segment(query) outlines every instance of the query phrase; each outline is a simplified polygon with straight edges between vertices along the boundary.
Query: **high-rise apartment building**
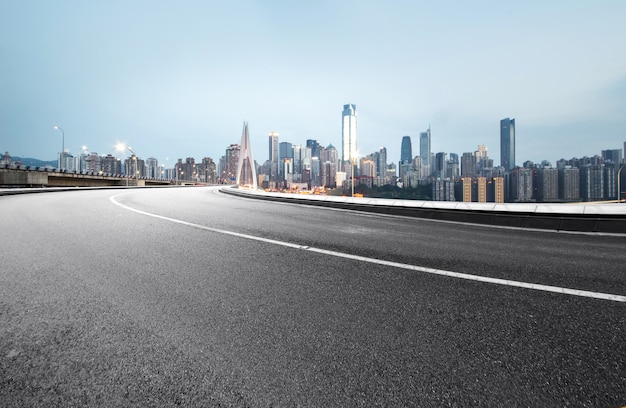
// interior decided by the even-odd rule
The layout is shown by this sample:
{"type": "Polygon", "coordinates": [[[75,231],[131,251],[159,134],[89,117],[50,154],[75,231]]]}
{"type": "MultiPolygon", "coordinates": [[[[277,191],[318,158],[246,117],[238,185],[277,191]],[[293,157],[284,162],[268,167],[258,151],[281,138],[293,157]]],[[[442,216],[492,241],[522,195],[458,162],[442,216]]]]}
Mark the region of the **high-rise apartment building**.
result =
{"type": "Polygon", "coordinates": [[[145,177],[145,163],[143,159],[140,159],[134,154],[128,158],[124,160],[125,175],[130,177],[137,178],[141,178],[145,177]]]}
{"type": "Polygon", "coordinates": [[[607,162],[603,167],[604,198],[607,200],[617,200],[617,173],[619,166],[612,162],[607,162]]]}
{"type": "MultiPolygon", "coordinates": [[[[231,144],[225,151],[225,155],[223,158],[223,163],[221,163],[220,176],[221,183],[230,184],[234,183],[236,179],[237,167],[239,159],[240,150],[240,146],[237,144],[231,144]]],[[[175,176],[178,180],[178,175],[176,172],[175,176]]],[[[181,162],[179,159],[179,163],[181,162]]]]}
{"type": "Polygon", "coordinates": [[[487,202],[487,181],[486,177],[478,177],[477,182],[477,200],[482,203],[487,202]]]}
{"type": "Polygon", "coordinates": [[[570,166],[565,166],[558,169],[559,179],[559,200],[567,202],[580,201],[580,177],[578,168],[573,168],[570,166]]]}
{"type": "Polygon", "coordinates": [[[461,179],[462,189],[462,201],[465,202],[472,202],[472,181],[473,181],[471,177],[464,177],[461,179]]]}
{"type": "Polygon", "coordinates": [[[555,202],[559,200],[559,185],[558,181],[559,179],[558,170],[554,168],[541,168],[536,170],[536,200],[539,202],[555,202]]]}
{"type": "Polygon", "coordinates": [[[603,167],[600,165],[585,165],[579,168],[580,180],[580,186],[581,198],[585,201],[595,201],[604,199],[604,182],[603,175],[604,177],[603,167]]]}
{"type": "Polygon", "coordinates": [[[529,168],[517,168],[512,171],[510,176],[512,201],[517,202],[528,202],[533,201],[533,197],[534,187],[532,170],[529,168]]]}
{"type": "Polygon", "coordinates": [[[342,117],[342,146],[341,159],[343,163],[347,162],[351,163],[356,160],[357,148],[357,120],[356,105],[352,104],[347,104],[343,106],[342,117]]]}
{"type": "Polygon", "coordinates": [[[622,149],[612,149],[610,150],[603,150],[601,151],[601,155],[604,160],[605,163],[609,162],[614,164],[618,164],[622,162],[623,158],[622,153],[622,149]]]}
{"type": "Polygon", "coordinates": [[[110,153],[105,156],[101,157],[100,161],[101,165],[101,169],[104,173],[118,175],[122,175],[122,164],[120,159],[111,155],[110,153]]]}
{"type": "Polygon", "coordinates": [[[501,166],[508,172],[512,170],[515,166],[515,119],[505,118],[500,121],[500,137],[501,159],[501,166]]]}
{"type": "Polygon", "coordinates": [[[376,151],[373,155],[375,161],[376,167],[376,177],[382,179],[386,179],[387,157],[387,151],[385,147],[381,147],[377,153],[376,151]]]}
{"type": "Polygon", "coordinates": [[[497,203],[504,203],[505,201],[505,181],[503,177],[494,177],[493,180],[494,202],[497,203]]]}
{"type": "Polygon", "coordinates": [[[155,179],[160,177],[159,170],[158,161],[155,157],[151,157],[147,159],[146,160],[145,164],[146,168],[146,177],[155,179]]]}

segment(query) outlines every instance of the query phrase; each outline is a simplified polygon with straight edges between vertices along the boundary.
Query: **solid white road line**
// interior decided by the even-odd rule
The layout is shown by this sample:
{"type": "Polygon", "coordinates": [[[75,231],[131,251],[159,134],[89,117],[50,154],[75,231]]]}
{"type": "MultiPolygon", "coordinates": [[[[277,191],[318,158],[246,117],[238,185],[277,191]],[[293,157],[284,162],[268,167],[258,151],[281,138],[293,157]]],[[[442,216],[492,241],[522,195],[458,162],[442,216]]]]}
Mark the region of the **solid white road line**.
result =
{"type": "Polygon", "coordinates": [[[558,293],[568,295],[620,302],[626,303],[626,296],[581,290],[538,284],[495,278],[480,276],[469,274],[423,267],[366,257],[349,254],[312,247],[245,234],[209,227],[139,210],[120,203],[115,198],[128,193],[124,193],[110,197],[110,201],[114,204],[127,210],[144,215],[199,229],[213,232],[267,243],[302,250],[314,252],[326,255],[409,270],[480,282],[558,293]]]}

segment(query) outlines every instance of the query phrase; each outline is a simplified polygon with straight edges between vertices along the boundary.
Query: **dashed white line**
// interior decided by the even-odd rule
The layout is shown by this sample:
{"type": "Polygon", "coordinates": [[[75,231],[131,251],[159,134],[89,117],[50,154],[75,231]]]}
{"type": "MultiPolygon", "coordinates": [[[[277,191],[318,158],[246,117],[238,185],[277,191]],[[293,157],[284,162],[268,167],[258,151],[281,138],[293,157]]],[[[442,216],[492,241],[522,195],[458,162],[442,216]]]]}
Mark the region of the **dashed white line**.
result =
{"type": "Polygon", "coordinates": [[[539,284],[503,279],[475,275],[412,265],[338,252],[271,239],[214,228],[156,214],[136,209],[120,203],[115,199],[125,193],[110,197],[110,201],[117,206],[136,213],[202,230],[258,241],[290,248],[318,253],[326,255],[397,268],[467,280],[528,289],[543,291],[575,296],[599,299],[626,303],[626,296],[596,292],[539,284]]]}

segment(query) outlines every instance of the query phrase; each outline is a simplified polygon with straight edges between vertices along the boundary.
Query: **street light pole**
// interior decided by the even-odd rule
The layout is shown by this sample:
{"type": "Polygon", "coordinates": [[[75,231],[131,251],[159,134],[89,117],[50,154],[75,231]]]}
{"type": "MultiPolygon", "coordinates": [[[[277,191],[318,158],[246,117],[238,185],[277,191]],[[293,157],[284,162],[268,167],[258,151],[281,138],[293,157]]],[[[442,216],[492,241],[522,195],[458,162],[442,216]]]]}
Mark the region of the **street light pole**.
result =
{"type": "MultiPolygon", "coordinates": [[[[116,150],[122,152],[125,150],[127,150],[131,152],[134,158],[135,162],[135,172],[136,186],[138,186],[138,166],[137,155],[133,149],[132,148],[121,143],[116,144],[116,150]]],[[[128,186],[129,178],[129,173],[127,169],[127,181],[126,185],[128,186]]]]}
{"type": "Polygon", "coordinates": [[[62,148],[59,160],[59,169],[62,169],[63,162],[64,156],[64,130],[60,127],[56,125],[54,127],[55,130],[61,130],[62,134],[62,148]]]}
{"type": "Polygon", "coordinates": [[[138,186],[138,158],[136,154],[132,148],[130,147],[126,147],[126,149],[130,151],[133,155],[135,162],[135,167],[134,169],[136,182],[136,186],[138,186]]]}
{"type": "Polygon", "coordinates": [[[618,204],[621,203],[621,194],[620,179],[620,175],[622,170],[626,165],[626,164],[621,164],[617,174],[617,202],[618,204]]]}

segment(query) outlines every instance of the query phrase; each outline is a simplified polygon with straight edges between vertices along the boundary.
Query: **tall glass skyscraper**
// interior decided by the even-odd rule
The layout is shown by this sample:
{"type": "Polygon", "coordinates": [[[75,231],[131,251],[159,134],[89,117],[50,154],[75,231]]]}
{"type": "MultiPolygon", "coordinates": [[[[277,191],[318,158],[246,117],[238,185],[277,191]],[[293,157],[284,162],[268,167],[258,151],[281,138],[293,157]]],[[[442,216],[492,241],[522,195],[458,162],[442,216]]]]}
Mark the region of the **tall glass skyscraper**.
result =
{"type": "Polygon", "coordinates": [[[422,166],[431,166],[431,131],[429,125],[428,131],[420,133],[420,156],[422,160],[422,166]]]}
{"type": "Polygon", "coordinates": [[[508,172],[515,168],[515,119],[505,118],[500,121],[500,128],[501,132],[500,137],[501,162],[501,166],[508,172]]]}
{"type": "Polygon", "coordinates": [[[352,104],[347,104],[343,106],[342,117],[342,154],[341,158],[342,162],[351,162],[353,159],[356,160],[357,146],[357,122],[356,105],[352,104]]]}
{"type": "Polygon", "coordinates": [[[410,163],[412,160],[412,147],[411,140],[410,136],[403,136],[401,146],[401,160],[402,164],[410,163]]]}
{"type": "Polygon", "coordinates": [[[278,177],[279,159],[279,133],[274,131],[269,133],[269,150],[270,172],[270,181],[276,181],[278,177]]]}

